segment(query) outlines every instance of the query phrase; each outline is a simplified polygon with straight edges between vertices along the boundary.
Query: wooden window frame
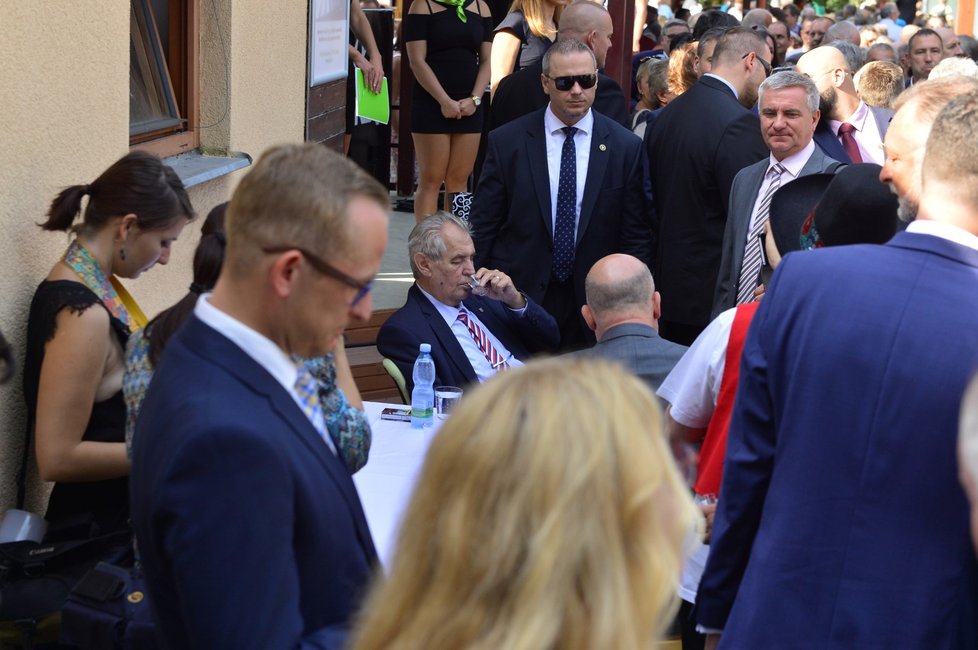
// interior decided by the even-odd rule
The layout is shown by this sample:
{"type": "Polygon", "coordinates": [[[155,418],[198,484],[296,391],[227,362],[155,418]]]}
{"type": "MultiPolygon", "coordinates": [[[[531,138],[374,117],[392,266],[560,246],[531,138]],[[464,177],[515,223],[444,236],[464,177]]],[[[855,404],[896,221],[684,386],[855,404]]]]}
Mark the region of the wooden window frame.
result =
{"type": "Polygon", "coordinates": [[[200,145],[199,117],[199,0],[169,0],[169,32],[168,41],[164,46],[169,54],[168,72],[181,117],[186,120],[186,126],[176,134],[169,129],[141,134],[130,137],[130,149],[147,151],[161,157],[173,156],[195,150],[200,145]]]}

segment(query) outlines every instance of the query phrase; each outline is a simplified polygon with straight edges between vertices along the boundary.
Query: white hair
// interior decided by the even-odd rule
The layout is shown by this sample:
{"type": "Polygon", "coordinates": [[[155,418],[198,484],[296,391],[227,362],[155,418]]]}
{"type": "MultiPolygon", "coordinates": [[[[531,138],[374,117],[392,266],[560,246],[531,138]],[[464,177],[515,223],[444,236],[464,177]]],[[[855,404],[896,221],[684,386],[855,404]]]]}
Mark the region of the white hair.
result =
{"type": "Polygon", "coordinates": [[[957,57],[950,57],[942,60],[933,68],[928,77],[929,81],[930,80],[960,75],[973,78],[978,79],[978,64],[969,58],[957,57]]]}

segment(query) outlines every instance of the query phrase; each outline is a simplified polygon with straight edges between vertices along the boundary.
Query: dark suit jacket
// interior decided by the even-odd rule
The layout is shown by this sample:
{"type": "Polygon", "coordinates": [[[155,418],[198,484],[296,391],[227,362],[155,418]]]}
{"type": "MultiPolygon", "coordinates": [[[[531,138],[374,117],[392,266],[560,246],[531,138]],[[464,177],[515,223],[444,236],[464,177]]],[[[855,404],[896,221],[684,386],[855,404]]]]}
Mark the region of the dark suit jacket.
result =
{"type": "Polygon", "coordinates": [[[585,357],[598,357],[619,362],[648,384],[653,392],[657,391],[663,381],[688,348],[661,338],[655,328],[639,323],[624,323],[610,328],[605,332],[604,336],[594,347],[573,353],[585,357]]]}
{"type": "Polygon", "coordinates": [[[706,76],[666,107],[656,121],[648,138],[648,155],[656,213],[659,220],[657,253],[654,257],[654,275],[657,288],[662,296],[662,320],[702,328],[709,322],[721,256],[721,248],[733,179],[741,169],[770,156],[762,140],[758,116],[740,105],[730,89],[718,79],[706,76]]]}
{"type": "MultiPolygon", "coordinates": [[[[420,342],[431,344],[436,373],[436,385],[464,386],[477,381],[476,375],[455,335],[437,310],[415,285],[408,290],[406,304],[387,319],[378,333],[377,342],[379,352],[394,361],[403,374],[409,389],[413,388],[413,366],[418,354],[420,342]]],[[[559,342],[559,335],[555,321],[543,308],[529,299],[523,316],[518,315],[498,301],[478,296],[471,296],[462,302],[468,310],[473,311],[494,336],[518,359],[525,362],[534,353],[553,350],[559,342]]]]}
{"type": "Polygon", "coordinates": [[[977,568],[969,534],[969,508],[957,477],[956,448],[959,402],[978,358],[978,251],[926,234],[899,233],[885,246],[860,245],[791,253],[783,259],[752,322],[743,351],[738,392],[730,426],[722,487],[710,555],[697,597],[698,623],[723,630],[721,648],[974,648],[975,620],[963,621],[962,607],[974,607],[977,568]],[[970,627],[970,640],[958,636],[970,627]]]}
{"type": "Polygon", "coordinates": [[[376,561],[376,553],[355,486],[343,463],[332,453],[288,392],[261,366],[224,336],[193,316],[167,347],[144,400],[134,439],[131,486],[132,515],[159,631],[170,649],[203,648],[340,648],[376,561]]]}
{"type": "MultiPolygon", "coordinates": [[[[770,159],[765,159],[741,170],[735,178],[731,191],[730,206],[723,239],[721,262],[716,287],[711,319],[727,309],[736,306],[736,300],[739,287],[739,280],[751,217],[770,159]]],[[[841,164],[826,155],[816,146],[814,151],[803,167],[799,176],[835,171],[841,164]]]]}
{"type": "MultiPolygon", "coordinates": [[[[542,60],[534,64],[504,77],[499,83],[490,105],[489,118],[490,129],[494,129],[527,114],[546,107],[549,102],[549,98],[544,91],[541,83],[542,60]]],[[[599,72],[595,98],[592,108],[626,128],[630,128],[626,101],[620,85],[612,78],[599,72]]]]}
{"type": "MultiPolygon", "coordinates": [[[[816,127],[813,139],[818,147],[829,157],[848,164],[853,162],[842,146],[840,139],[833,132],[828,124],[828,119],[823,115],[816,127]]],[[[880,132],[881,141],[884,139],[890,122],[894,114],[893,110],[869,106],[869,108],[880,132]]]]}
{"type": "MultiPolygon", "coordinates": [[[[543,109],[525,116],[490,133],[482,176],[476,190],[471,219],[476,254],[475,267],[499,268],[511,276],[515,284],[536,302],[542,303],[551,277],[553,246],[553,228],[543,109]]],[[[598,259],[615,252],[629,253],[648,263],[651,230],[645,204],[641,139],[603,115],[594,111],[594,123],[584,195],[578,222],[575,258],[572,276],[578,305],[584,305],[584,282],[587,272],[598,259]]]]}

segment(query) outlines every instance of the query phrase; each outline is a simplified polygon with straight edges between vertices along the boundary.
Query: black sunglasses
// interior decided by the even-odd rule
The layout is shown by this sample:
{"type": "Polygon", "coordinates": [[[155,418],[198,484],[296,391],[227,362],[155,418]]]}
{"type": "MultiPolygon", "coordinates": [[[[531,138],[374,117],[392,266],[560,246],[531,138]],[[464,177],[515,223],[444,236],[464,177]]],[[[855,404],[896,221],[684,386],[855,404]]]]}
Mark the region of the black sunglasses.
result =
{"type": "Polygon", "coordinates": [[[594,87],[597,82],[597,76],[595,72],[590,74],[565,76],[557,77],[549,77],[554,83],[556,89],[563,92],[570,91],[573,87],[575,83],[579,84],[582,89],[588,89],[594,87]]]}
{"type": "MultiPolygon", "coordinates": [[[[772,73],[772,67],[770,63],[766,61],[755,53],[756,60],[760,62],[765,72],[766,77],[769,77],[772,73]]],[[[740,58],[744,59],[752,53],[748,52],[740,58]]]]}
{"type": "Polygon", "coordinates": [[[359,281],[340,271],[311,252],[298,246],[275,246],[263,247],[262,251],[266,253],[280,253],[295,250],[302,254],[312,267],[322,274],[339,281],[357,291],[351,303],[352,307],[362,300],[372,289],[372,281],[364,282],[359,281]]]}

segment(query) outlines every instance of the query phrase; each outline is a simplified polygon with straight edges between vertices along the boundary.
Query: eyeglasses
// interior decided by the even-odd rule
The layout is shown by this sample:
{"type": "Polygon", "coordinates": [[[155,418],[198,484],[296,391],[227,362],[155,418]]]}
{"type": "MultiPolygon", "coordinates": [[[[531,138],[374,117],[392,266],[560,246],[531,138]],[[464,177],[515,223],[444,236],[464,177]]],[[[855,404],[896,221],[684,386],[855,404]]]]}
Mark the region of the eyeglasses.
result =
{"type": "Polygon", "coordinates": [[[554,83],[556,89],[563,92],[570,91],[573,87],[575,83],[579,84],[582,89],[588,89],[594,87],[597,82],[597,76],[595,72],[590,74],[553,77],[549,77],[554,83]]]}
{"type": "Polygon", "coordinates": [[[262,251],[266,253],[281,253],[293,250],[299,251],[315,270],[324,275],[339,281],[349,287],[357,290],[350,306],[355,306],[372,290],[372,281],[364,282],[359,281],[340,271],[316,255],[305,249],[297,246],[283,246],[262,247],[262,251]]]}
{"type": "MultiPolygon", "coordinates": [[[[765,72],[765,76],[768,77],[772,74],[772,67],[770,63],[754,53],[756,60],[760,62],[765,72]]],[[[742,60],[747,58],[752,52],[748,52],[741,57],[742,60]]]]}

